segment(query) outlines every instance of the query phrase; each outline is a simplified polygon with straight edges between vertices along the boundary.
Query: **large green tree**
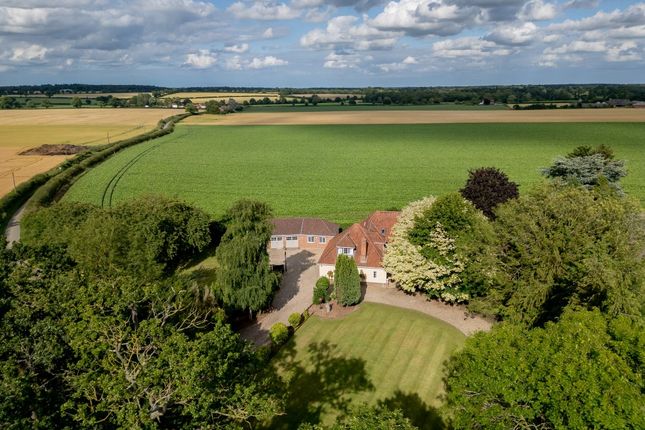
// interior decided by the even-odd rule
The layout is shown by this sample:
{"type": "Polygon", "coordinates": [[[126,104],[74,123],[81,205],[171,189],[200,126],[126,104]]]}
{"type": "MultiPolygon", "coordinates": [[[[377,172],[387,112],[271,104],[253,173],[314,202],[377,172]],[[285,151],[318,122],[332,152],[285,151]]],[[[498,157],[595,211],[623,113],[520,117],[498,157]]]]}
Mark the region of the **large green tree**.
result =
{"type": "Polygon", "coordinates": [[[267,204],[260,202],[248,200],[241,200],[233,205],[227,212],[224,222],[226,226],[226,231],[216,252],[216,258],[218,266],[216,277],[217,292],[225,306],[237,310],[243,310],[251,313],[259,311],[268,305],[279,283],[279,276],[270,269],[267,247],[273,227],[271,222],[272,212],[267,204]]]}
{"type": "Polygon", "coordinates": [[[247,428],[259,421],[265,421],[281,411],[281,385],[274,375],[265,373],[266,361],[223,322],[223,314],[214,306],[212,295],[183,277],[173,277],[162,281],[146,282],[130,277],[88,277],[76,270],[73,262],[54,250],[29,248],[17,244],[9,257],[0,260],[3,276],[1,280],[0,357],[0,427],[7,428],[247,428]]]}
{"type": "Polygon", "coordinates": [[[488,251],[496,256],[496,262],[489,272],[494,280],[485,298],[477,304],[482,309],[488,308],[499,316],[538,325],[557,318],[566,306],[573,305],[596,307],[611,315],[627,314],[641,315],[644,293],[644,268],[642,256],[645,237],[639,203],[618,195],[608,188],[587,190],[583,187],[553,184],[544,184],[524,196],[500,206],[494,226],[498,243],[488,251]]]}
{"type": "Polygon", "coordinates": [[[558,323],[549,323],[543,328],[529,329],[520,325],[505,323],[495,328],[489,333],[480,333],[467,340],[464,348],[449,360],[447,376],[447,408],[455,429],[585,429],[592,428],[615,429],[640,429],[645,427],[642,367],[644,358],[645,333],[643,324],[623,317],[608,321],[599,311],[578,311],[568,310],[558,323]]]}
{"type": "Polygon", "coordinates": [[[98,275],[132,274],[149,280],[170,272],[180,264],[206,248],[211,243],[210,220],[207,214],[182,202],[157,196],[149,196],[130,201],[110,209],[103,209],[85,204],[70,202],[58,203],[25,216],[23,241],[29,245],[40,246],[56,244],[67,247],[69,253],[85,272],[98,275]]]}
{"type": "Polygon", "coordinates": [[[334,281],[334,289],[338,303],[344,306],[349,306],[359,303],[361,296],[361,282],[360,277],[356,263],[353,258],[343,254],[337,256],[335,268],[334,281]]]}

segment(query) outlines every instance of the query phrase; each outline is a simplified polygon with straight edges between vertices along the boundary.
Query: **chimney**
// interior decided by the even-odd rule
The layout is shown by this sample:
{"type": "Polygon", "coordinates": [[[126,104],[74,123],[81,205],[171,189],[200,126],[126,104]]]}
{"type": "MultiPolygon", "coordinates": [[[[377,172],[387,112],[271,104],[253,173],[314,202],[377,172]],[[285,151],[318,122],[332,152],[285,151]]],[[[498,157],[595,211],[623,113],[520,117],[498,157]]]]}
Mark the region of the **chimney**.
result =
{"type": "Polygon", "coordinates": [[[367,243],[367,239],[364,237],[363,236],[361,243],[360,253],[361,255],[361,261],[362,263],[366,263],[367,261],[367,247],[368,247],[367,243]]]}

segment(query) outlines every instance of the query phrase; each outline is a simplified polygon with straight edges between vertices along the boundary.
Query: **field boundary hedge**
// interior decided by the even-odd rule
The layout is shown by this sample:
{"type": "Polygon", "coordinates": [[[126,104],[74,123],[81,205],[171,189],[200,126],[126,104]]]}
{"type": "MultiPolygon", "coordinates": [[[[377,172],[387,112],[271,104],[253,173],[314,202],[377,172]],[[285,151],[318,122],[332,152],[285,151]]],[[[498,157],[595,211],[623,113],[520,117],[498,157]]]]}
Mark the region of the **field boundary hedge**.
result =
{"type": "Polygon", "coordinates": [[[74,181],[78,177],[92,167],[125,148],[170,134],[175,130],[173,125],[193,114],[185,113],[166,118],[159,121],[155,129],[146,133],[106,145],[101,145],[80,153],[72,159],[67,160],[60,165],[44,173],[39,174],[19,185],[12,191],[0,199],[0,228],[4,233],[12,216],[23,204],[27,203],[27,211],[31,211],[50,204],[62,196],[74,181]]]}

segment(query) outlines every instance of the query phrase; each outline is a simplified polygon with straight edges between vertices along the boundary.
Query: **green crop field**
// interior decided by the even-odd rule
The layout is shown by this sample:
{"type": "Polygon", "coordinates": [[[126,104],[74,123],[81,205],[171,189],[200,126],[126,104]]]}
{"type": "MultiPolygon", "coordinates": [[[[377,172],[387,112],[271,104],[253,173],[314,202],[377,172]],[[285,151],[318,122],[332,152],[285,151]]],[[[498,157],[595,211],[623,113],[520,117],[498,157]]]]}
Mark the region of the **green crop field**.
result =
{"type": "Polygon", "coordinates": [[[542,180],[538,169],[549,164],[556,155],[566,153],[578,145],[597,145],[603,143],[611,145],[619,158],[628,160],[629,176],[622,181],[626,192],[645,201],[645,123],[598,123],[566,124],[470,124],[372,125],[178,126],[174,134],[124,150],[87,173],[72,186],[65,199],[109,205],[143,194],[160,193],[181,198],[202,208],[217,217],[237,199],[247,197],[270,202],[277,216],[319,216],[345,225],[360,220],[373,210],[399,208],[416,199],[458,190],[465,183],[468,169],[484,166],[498,166],[521,186],[521,192],[542,180]]]}
{"type": "Polygon", "coordinates": [[[489,106],[483,106],[468,104],[454,104],[450,103],[426,105],[380,105],[364,104],[360,103],[356,105],[341,105],[338,103],[319,103],[317,106],[297,104],[293,106],[289,104],[257,105],[247,106],[243,112],[250,112],[254,113],[265,112],[318,112],[343,111],[347,112],[358,111],[389,111],[396,110],[429,111],[478,111],[501,110],[509,110],[508,106],[501,104],[489,106]]]}
{"type": "Polygon", "coordinates": [[[409,418],[422,429],[440,429],[436,408],[441,404],[443,364],[453,351],[463,344],[465,336],[454,327],[420,313],[384,305],[363,302],[357,311],[341,319],[327,320],[312,316],[282,349],[273,361],[277,371],[290,380],[285,416],[276,418],[269,427],[273,429],[295,428],[302,422],[330,424],[338,413],[354,404],[382,402],[390,407],[402,407],[409,418]]]}

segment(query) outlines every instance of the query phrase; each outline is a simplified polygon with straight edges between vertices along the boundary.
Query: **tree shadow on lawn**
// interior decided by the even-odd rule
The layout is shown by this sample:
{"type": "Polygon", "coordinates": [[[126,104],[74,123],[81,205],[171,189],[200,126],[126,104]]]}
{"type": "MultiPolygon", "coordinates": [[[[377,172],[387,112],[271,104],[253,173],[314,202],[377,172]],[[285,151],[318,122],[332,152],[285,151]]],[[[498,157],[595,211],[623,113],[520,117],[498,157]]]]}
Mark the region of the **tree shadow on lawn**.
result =
{"type": "Polygon", "coordinates": [[[421,430],[443,430],[447,428],[437,409],[425,403],[417,393],[407,393],[397,390],[393,395],[378,402],[377,406],[381,408],[386,408],[392,410],[397,409],[401,410],[402,414],[412,422],[412,423],[421,430]]]}
{"type": "Polygon", "coordinates": [[[315,424],[320,423],[323,415],[332,411],[337,411],[341,414],[348,413],[353,394],[364,391],[373,391],[374,387],[367,374],[364,360],[357,358],[347,358],[339,354],[337,346],[328,342],[313,343],[307,346],[307,363],[296,359],[295,341],[287,343],[280,352],[277,362],[277,366],[287,379],[288,390],[286,399],[285,414],[274,419],[268,428],[275,429],[297,429],[301,423],[308,423],[315,424]]]}

